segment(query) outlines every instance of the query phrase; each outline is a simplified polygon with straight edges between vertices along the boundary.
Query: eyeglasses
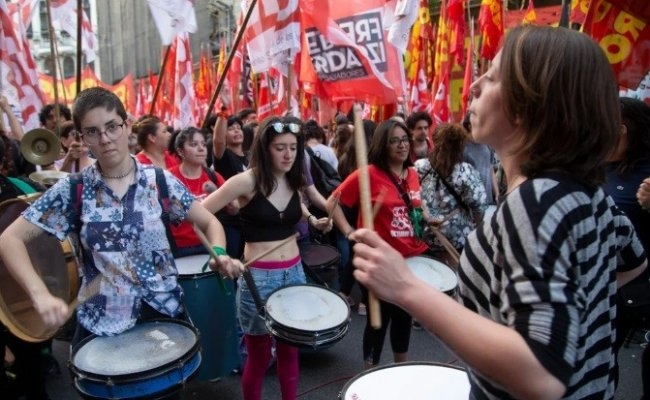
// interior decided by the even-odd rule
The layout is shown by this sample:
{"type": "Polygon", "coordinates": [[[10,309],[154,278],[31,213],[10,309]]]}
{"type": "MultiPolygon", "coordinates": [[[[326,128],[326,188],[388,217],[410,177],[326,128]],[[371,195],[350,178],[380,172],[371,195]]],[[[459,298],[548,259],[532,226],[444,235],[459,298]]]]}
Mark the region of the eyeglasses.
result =
{"type": "Polygon", "coordinates": [[[271,126],[275,131],[275,132],[279,134],[285,132],[290,132],[295,134],[299,133],[301,128],[299,124],[295,123],[285,123],[278,121],[279,122],[272,123],[271,126]]]}
{"type": "Polygon", "coordinates": [[[393,146],[397,146],[400,144],[410,145],[409,137],[407,136],[400,138],[393,137],[388,140],[389,145],[393,146]]]}
{"type": "Polygon", "coordinates": [[[104,131],[94,127],[85,129],[81,133],[83,140],[89,145],[95,145],[99,143],[101,138],[102,134],[106,134],[107,138],[112,141],[118,138],[122,134],[124,125],[127,123],[124,121],[120,124],[114,122],[107,125],[104,131]]]}

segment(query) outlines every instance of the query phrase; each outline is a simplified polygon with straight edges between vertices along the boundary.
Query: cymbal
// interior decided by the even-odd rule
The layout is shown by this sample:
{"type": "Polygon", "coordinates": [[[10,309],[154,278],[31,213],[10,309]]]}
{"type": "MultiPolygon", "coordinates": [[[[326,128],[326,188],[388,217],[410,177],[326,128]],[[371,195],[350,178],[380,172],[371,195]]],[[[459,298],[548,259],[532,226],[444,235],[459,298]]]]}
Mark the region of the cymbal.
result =
{"type": "Polygon", "coordinates": [[[41,128],[37,128],[27,132],[21,140],[21,152],[25,159],[35,165],[48,165],[52,163],[60,156],[61,144],[59,138],[52,132],[46,129],[41,128]]]}
{"type": "Polygon", "coordinates": [[[64,171],[46,170],[42,171],[38,171],[34,172],[29,175],[29,179],[37,183],[41,184],[45,186],[51,186],[55,184],[58,180],[70,174],[64,171]]]}

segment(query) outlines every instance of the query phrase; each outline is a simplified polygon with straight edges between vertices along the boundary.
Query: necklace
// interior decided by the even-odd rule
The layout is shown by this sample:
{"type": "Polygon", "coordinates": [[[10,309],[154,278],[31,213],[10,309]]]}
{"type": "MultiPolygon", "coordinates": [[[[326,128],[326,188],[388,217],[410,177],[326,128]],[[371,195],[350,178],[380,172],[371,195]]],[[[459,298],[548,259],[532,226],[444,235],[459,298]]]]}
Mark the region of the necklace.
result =
{"type": "Polygon", "coordinates": [[[126,177],[129,175],[130,175],[134,168],[135,164],[133,163],[132,163],[128,170],[124,173],[120,175],[112,176],[104,174],[100,169],[100,172],[101,176],[106,179],[121,179],[126,177]]]}

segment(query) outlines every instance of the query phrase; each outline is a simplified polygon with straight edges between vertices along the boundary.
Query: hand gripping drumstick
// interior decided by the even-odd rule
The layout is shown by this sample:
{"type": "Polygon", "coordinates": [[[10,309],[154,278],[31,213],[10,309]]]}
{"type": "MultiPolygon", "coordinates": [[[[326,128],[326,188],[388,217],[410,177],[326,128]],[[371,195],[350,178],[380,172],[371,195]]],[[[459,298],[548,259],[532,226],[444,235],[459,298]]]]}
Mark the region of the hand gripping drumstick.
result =
{"type": "MultiPolygon", "coordinates": [[[[356,158],[359,175],[360,209],[361,207],[363,227],[369,229],[374,229],[373,218],[373,212],[371,202],[367,155],[365,134],[363,128],[361,114],[362,116],[362,110],[359,104],[354,104],[354,121],[355,131],[354,138],[355,142],[356,158]]],[[[375,329],[380,329],[382,324],[380,310],[380,305],[374,293],[368,290],[368,307],[371,326],[375,329]]]]}

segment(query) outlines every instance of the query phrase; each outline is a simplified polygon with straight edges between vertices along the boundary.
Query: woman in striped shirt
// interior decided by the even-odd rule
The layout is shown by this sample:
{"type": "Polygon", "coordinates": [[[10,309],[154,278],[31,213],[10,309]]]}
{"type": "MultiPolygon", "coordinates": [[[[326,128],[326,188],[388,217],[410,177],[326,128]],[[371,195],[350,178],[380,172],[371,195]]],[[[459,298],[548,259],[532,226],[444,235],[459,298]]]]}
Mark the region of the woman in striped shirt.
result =
{"type": "Polygon", "coordinates": [[[494,147],[506,172],[508,188],[495,213],[470,234],[461,257],[459,272],[459,303],[414,278],[395,251],[369,230],[354,231],[356,278],[379,295],[405,309],[456,352],[467,365],[471,386],[471,399],[499,399],[614,398],[615,384],[613,379],[617,277],[620,285],[634,278],[647,266],[646,256],[629,220],[622,214],[602,189],[605,159],[614,146],[621,120],[616,82],[605,54],[593,40],[578,32],[561,28],[525,26],[511,29],[488,71],[471,86],[473,100],[469,110],[474,140],[494,147]]]}

